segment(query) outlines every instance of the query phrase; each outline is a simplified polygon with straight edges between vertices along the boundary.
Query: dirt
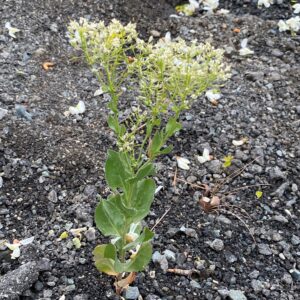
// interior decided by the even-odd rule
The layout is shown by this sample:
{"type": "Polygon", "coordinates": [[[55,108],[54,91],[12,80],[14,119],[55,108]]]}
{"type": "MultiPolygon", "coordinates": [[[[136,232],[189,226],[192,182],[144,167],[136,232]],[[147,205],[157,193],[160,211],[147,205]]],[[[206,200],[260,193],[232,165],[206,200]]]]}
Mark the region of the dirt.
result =
{"type": "Polygon", "coordinates": [[[221,7],[231,10],[229,15],[206,15],[201,11],[192,17],[174,18],[176,1],[123,1],[59,0],[3,1],[0,5],[1,20],[0,39],[0,107],[9,111],[0,122],[0,175],[4,182],[0,190],[0,239],[9,241],[35,236],[32,245],[22,247],[20,259],[11,260],[8,253],[0,250],[0,275],[7,274],[27,262],[48,259],[49,265],[39,272],[39,280],[19,295],[19,299],[58,299],[64,295],[66,299],[113,299],[113,279],[97,271],[92,262],[92,250],[98,244],[106,241],[97,231],[95,240],[88,241],[84,236],[81,249],[76,250],[70,243],[71,238],[59,242],[58,237],[67,228],[92,227],[97,195],[106,196],[108,192],[104,179],[103,168],[107,150],[115,146],[115,139],[107,125],[107,96],[93,97],[99,85],[83,61],[73,59],[75,54],[66,37],[66,28],[69,21],[81,17],[108,22],[114,17],[124,22],[136,22],[142,37],[148,38],[154,29],[164,36],[169,30],[173,37],[180,36],[188,40],[208,41],[226,50],[225,59],[232,67],[232,77],[221,89],[223,96],[216,107],[203,96],[182,117],[183,129],[171,142],[175,146],[174,151],[157,162],[156,183],[164,187],[156,196],[151,212],[146,221],[150,227],[170,208],[155,230],[154,251],[172,250],[176,255],[175,261],[169,261],[169,267],[190,270],[198,267],[201,275],[192,278],[163,272],[158,264],[151,262],[148,268],[139,274],[134,284],[144,299],[236,299],[224,291],[237,290],[250,299],[300,299],[300,205],[300,126],[299,65],[300,37],[278,32],[277,21],[292,16],[292,9],[288,2],[260,10],[250,1],[221,1],[221,7]],[[203,183],[213,186],[234,172],[245,168],[239,176],[225,182],[219,190],[222,206],[216,214],[206,214],[199,205],[202,190],[179,180],[173,185],[176,163],[175,154],[191,160],[191,169],[187,171],[179,170],[176,178],[199,185],[203,183]],[[87,107],[86,113],[79,118],[66,117],[64,113],[70,105],[75,105],[82,99],[87,107]],[[247,58],[239,56],[240,41],[248,37],[248,45],[255,53],[247,58]],[[207,146],[214,157],[213,161],[201,165],[196,158],[207,146]],[[7,22],[21,30],[15,39],[9,37],[3,25],[7,22]],[[22,105],[32,116],[32,122],[17,114],[15,105],[22,105]],[[229,154],[234,156],[232,166],[227,169],[222,168],[222,158],[229,154]],[[248,142],[237,148],[231,142],[247,136],[248,142]],[[211,243],[217,239],[222,241],[224,246],[218,252],[211,243]],[[191,236],[179,230],[182,225],[195,231],[191,236]],[[47,71],[41,65],[48,60],[55,66],[47,71]],[[49,200],[49,193],[54,190],[57,194],[57,200],[49,200]],[[263,198],[257,199],[255,192],[259,189],[263,191],[263,198]]]}

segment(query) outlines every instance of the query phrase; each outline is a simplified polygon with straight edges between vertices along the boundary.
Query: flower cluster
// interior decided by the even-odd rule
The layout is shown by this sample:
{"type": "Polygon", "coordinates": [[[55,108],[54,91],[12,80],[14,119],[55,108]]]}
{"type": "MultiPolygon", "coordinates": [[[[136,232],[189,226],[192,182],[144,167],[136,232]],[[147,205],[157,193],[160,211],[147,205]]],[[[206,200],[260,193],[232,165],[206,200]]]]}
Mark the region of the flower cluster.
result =
{"type": "Polygon", "coordinates": [[[280,32],[287,31],[292,31],[290,32],[295,33],[299,31],[300,27],[300,17],[298,16],[294,17],[293,17],[285,21],[281,20],[278,23],[279,30],[280,32]]]}
{"type": "Polygon", "coordinates": [[[122,53],[126,47],[136,41],[137,37],[137,33],[135,28],[135,24],[130,23],[124,27],[118,20],[114,19],[107,27],[102,20],[98,23],[92,22],[88,22],[85,18],[80,18],[79,22],[71,21],[68,27],[68,31],[71,45],[76,49],[81,49],[84,51],[86,58],[89,58],[89,64],[102,63],[107,61],[105,56],[110,55],[114,52],[122,53]]]}
{"type": "Polygon", "coordinates": [[[143,54],[144,49],[144,45],[139,50],[139,54],[136,60],[129,67],[139,71],[139,84],[141,97],[143,104],[151,110],[152,115],[157,115],[160,113],[166,113],[171,110],[176,114],[185,109],[189,108],[193,100],[208,88],[212,87],[219,82],[228,78],[229,74],[229,68],[222,63],[223,51],[218,49],[214,49],[210,44],[198,44],[196,39],[189,44],[180,38],[174,40],[162,39],[157,43],[148,45],[147,50],[147,55],[143,54]]]}
{"type": "Polygon", "coordinates": [[[257,6],[260,8],[260,7],[265,6],[267,8],[269,8],[272,3],[273,5],[274,1],[272,0],[258,0],[257,6]]]}

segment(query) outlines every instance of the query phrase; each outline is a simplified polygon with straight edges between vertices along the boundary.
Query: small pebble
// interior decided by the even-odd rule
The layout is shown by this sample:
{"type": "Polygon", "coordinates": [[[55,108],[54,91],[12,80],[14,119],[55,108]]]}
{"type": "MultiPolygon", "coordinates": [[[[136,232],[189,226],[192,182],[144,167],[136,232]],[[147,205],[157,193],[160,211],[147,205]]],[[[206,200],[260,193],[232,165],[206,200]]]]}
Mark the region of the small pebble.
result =
{"type": "Polygon", "coordinates": [[[224,242],[220,239],[215,239],[214,241],[210,242],[209,241],[209,246],[214,250],[219,252],[223,250],[224,248],[224,242]]]}

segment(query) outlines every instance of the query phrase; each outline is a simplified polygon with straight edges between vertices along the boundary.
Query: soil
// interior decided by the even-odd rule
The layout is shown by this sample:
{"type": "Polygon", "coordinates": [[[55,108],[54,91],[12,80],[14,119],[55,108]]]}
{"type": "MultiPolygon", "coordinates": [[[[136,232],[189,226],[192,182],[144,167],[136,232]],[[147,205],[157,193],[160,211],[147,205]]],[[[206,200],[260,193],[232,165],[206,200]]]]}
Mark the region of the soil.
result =
{"type": "Polygon", "coordinates": [[[175,252],[175,261],[169,260],[169,267],[187,270],[198,269],[201,275],[194,278],[163,272],[159,264],[151,262],[148,268],[139,274],[134,284],[144,299],[300,299],[300,203],[300,120],[299,67],[300,37],[278,32],[277,21],[292,16],[292,9],[289,2],[259,10],[253,1],[221,1],[221,7],[231,10],[228,15],[206,15],[201,11],[192,17],[174,17],[177,1],[97,0],[30,0],[0,0],[1,25],[0,34],[0,108],[9,111],[0,121],[0,190],[0,240],[22,239],[34,236],[34,243],[21,247],[21,257],[12,261],[6,250],[0,252],[0,273],[3,277],[27,262],[42,260],[48,264],[40,270],[38,280],[12,299],[60,299],[110,299],[114,298],[112,278],[98,272],[92,262],[92,251],[95,246],[106,241],[97,230],[95,239],[88,240],[84,235],[81,248],[77,250],[70,244],[71,238],[59,241],[60,234],[69,228],[93,227],[93,212],[98,201],[96,195],[107,196],[103,170],[107,149],[115,147],[115,140],[106,123],[106,95],[94,97],[94,92],[100,87],[84,62],[73,60],[74,52],[67,42],[66,27],[69,21],[81,17],[109,22],[113,17],[125,22],[136,22],[142,37],[147,38],[156,29],[163,37],[169,30],[173,37],[180,36],[188,40],[209,41],[216,46],[225,49],[226,60],[232,67],[232,76],[221,89],[223,96],[216,107],[203,96],[182,116],[183,130],[172,140],[174,151],[157,162],[156,183],[164,187],[156,196],[151,212],[146,221],[150,228],[169,209],[169,211],[155,229],[154,250],[161,253],[167,249],[175,252]],[[212,187],[235,171],[242,170],[239,176],[225,182],[219,190],[222,206],[215,214],[206,214],[199,205],[202,190],[178,180],[174,188],[173,182],[176,165],[175,154],[191,160],[191,168],[187,171],[178,169],[177,178],[196,184],[205,183],[212,187]],[[70,105],[75,105],[82,99],[88,108],[82,117],[66,117],[64,113],[70,105]],[[248,45],[255,53],[246,58],[239,55],[240,41],[248,37],[248,45]],[[200,165],[196,157],[207,147],[215,159],[200,165]],[[20,29],[13,40],[4,28],[6,22],[20,29]],[[222,168],[222,158],[230,154],[234,156],[232,164],[228,169],[222,168]],[[33,116],[31,121],[23,117],[16,105],[21,105],[33,116]],[[232,141],[247,137],[249,141],[241,146],[233,146],[232,141]],[[47,71],[41,67],[45,61],[53,62],[55,66],[47,71]],[[264,192],[259,200],[254,193],[260,189],[264,192]],[[232,291],[245,295],[234,298],[232,291]],[[184,232],[181,226],[191,229],[184,232]]]}

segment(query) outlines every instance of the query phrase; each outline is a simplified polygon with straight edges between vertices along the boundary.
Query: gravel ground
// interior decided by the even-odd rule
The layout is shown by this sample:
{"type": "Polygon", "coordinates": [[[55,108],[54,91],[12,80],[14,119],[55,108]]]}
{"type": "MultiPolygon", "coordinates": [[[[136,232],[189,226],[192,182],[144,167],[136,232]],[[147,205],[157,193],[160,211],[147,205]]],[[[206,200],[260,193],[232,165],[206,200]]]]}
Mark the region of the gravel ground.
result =
{"type": "Polygon", "coordinates": [[[156,195],[150,216],[146,220],[150,228],[169,209],[168,213],[155,229],[156,234],[153,245],[156,252],[147,270],[138,274],[137,280],[124,297],[135,300],[139,295],[145,299],[267,299],[296,300],[300,298],[300,204],[300,122],[299,67],[300,37],[277,31],[277,19],[293,14],[289,4],[275,5],[267,10],[258,10],[251,1],[222,1],[223,7],[230,10],[230,14],[206,16],[200,11],[195,17],[173,18],[175,1],[132,1],[52,0],[10,1],[0,0],[0,79],[0,240],[22,239],[34,236],[34,242],[21,248],[21,257],[11,261],[9,251],[0,246],[0,299],[113,299],[113,279],[97,272],[93,265],[91,253],[96,244],[106,242],[94,228],[93,212],[97,202],[97,194],[107,196],[107,191],[102,173],[107,149],[114,147],[114,139],[106,123],[106,96],[93,96],[99,85],[83,62],[73,60],[74,54],[66,39],[66,26],[70,20],[85,16],[94,20],[118,18],[124,22],[135,21],[143,38],[153,34],[163,36],[168,30],[174,36],[210,42],[226,50],[226,61],[232,65],[232,77],[221,90],[223,97],[214,106],[204,96],[181,118],[185,128],[172,140],[175,148],[172,153],[158,161],[156,182],[164,188],[156,195]],[[219,190],[222,206],[216,214],[206,214],[198,203],[202,191],[191,184],[205,183],[212,187],[238,169],[243,170],[239,176],[225,182],[219,190]],[[76,250],[72,244],[72,238],[57,240],[62,232],[81,227],[88,227],[82,238],[82,247],[76,250]],[[83,116],[75,118],[65,116],[63,112],[80,100],[85,100],[87,110],[83,116]],[[187,158],[192,162],[189,171],[178,170],[177,184],[172,186],[176,165],[175,154],[187,158]],[[248,45],[255,53],[247,58],[239,55],[240,43],[243,38],[248,38],[248,45]],[[190,277],[164,272],[167,264],[171,268],[197,271],[190,277]],[[201,155],[204,148],[208,148],[215,159],[203,164],[199,163],[196,156],[201,155]],[[15,39],[9,37],[3,25],[7,22],[21,30],[15,39]],[[234,156],[232,165],[224,170],[222,158],[230,154],[234,156]],[[246,137],[249,142],[235,147],[231,142],[246,137]],[[46,71],[41,66],[46,61],[55,63],[54,67],[46,71]],[[255,193],[260,188],[263,192],[263,197],[257,200],[255,193]]]}

